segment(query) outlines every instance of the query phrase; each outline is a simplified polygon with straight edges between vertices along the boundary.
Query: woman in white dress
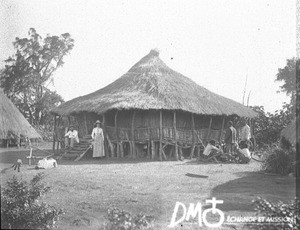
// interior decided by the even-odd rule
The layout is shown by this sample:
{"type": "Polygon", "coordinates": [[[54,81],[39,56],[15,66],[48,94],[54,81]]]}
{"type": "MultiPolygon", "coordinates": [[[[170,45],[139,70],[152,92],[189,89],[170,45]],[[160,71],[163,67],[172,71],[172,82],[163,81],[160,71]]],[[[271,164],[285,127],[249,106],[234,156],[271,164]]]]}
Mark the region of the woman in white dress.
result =
{"type": "Polygon", "coordinates": [[[103,131],[101,127],[101,123],[98,119],[95,124],[96,124],[96,126],[93,130],[91,135],[93,139],[93,157],[103,157],[105,156],[104,145],[104,136],[103,131]]]}

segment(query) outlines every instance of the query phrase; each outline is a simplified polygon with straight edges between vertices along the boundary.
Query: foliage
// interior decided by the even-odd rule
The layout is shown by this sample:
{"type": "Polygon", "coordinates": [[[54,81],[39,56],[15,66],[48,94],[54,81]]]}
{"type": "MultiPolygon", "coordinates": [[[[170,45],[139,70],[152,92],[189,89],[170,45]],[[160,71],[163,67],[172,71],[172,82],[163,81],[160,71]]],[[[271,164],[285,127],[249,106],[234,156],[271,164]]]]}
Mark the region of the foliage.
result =
{"type": "Polygon", "coordinates": [[[293,200],[288,204],[284,204],[283,202],[279,202],[278,204],[275,204],[259,197],[252,203],[255,205],[256,213],[257,216],[261,216],[267,218],[276,218],[279,220],[284,220],[277,223],[275,222],[265,223],[260,225],[254,224],[256,225],[249,225],[254,229],[262,229],[260,230],[267,229],[300,229],[300,212],[299,214],[300,207],[300,203],[299,199],[296,198],[293,200]]]}
{"type": "Polygon", "coordinates": [[[279,81],[284,83],[282,84],[284,85],[280,86],[281,91],[286,93],[289,96],[291,96],[292,103],[296,101],[296,65],[299,69],[300,60],[295,58],[294,58],[286,60],[288,61],[285,67],[281,69],[281,68],[278,69],[278,73],[277,73],[275,81],[279,81]]]}
{"type": "Polygon", "coordinates": [[[53,141],[53,133],[52,128],[53,130],[52,124],[53,126],[52,122],[53,123],[52,121],[48,121],[50,122],[45,125],[33,126],[38,133],[40,134],[43,139],[43,141],[53,141]]]}
{"type": "Polygon", "coordinates": [[[266,171],[264,172],[280,174],[285,175],[295,171],[295,152],[293,151],[289,151],[278,148],[273,148],[269,154],[267,155],[266,159],[263,163],[263,169],[266,171]]]}
{"type": "Polygon", "coordinates": [[[63,34],[59,36],[53,36],[47,35],[44,39],[38,34],[34,28],[30,28],[29,33],[28,32],[29,38],[16,38],[13,44],[16,51],[14,55],[5,60],[6,64],[0,75],[0,84],[3,88],[5,93],[19,109],[27,119],[28,118],[30,123],[36,125],[45,124],[49,115],[49,111],[52,107],[60,104],[64,100],[57,93],[47,88],[47,87],[51,82],[53,83],[53,72],[64,65],[63,59],[72,49],[74,45],[74,41],[68,33],[63,34]]]}
{"type": "Polygon", "coordinates": [[[29,183],[24,180],[19,179],[15,176],[11,178],[7,181],[7,187],[2,189],[1,190],[1,229],[49,229],[55,226],[56,220],[57,222],[59,216],[62,214],[62,210],[58,209],[54,207],[38,201],[38,198],[42,196],[50,190],[50,187],[45,186],[41,181],[43,178],[43,174],[39,173],[29,183]]]}
{"type": "Polygon", "coordinates": [[[108,220],[105,224],[104,229],[107,230],[140,230],[153,229],[153,225],[154,219],[152,216],[145,216],[145,215],[141,213],[134,216],[127,212],[114,207],[115,208],[109,208],[107,211],[107,220],[108,220]]]}
{"type": "Polygon", "coordinates": [[[254,130],[256,141],[259,146],[261,146],[264,144],[270,144],[278,142],[280,138],[280,134],[281,130],[287,126],[292,120],[295,116],[295,114],[290,112],[289,107],[289,105],[286,105],[286,107],[284,107],[280,110],[275,111],[274,115],[268,112],[266,113],[263,106],[255,106],[251,107],[254,111],[258,113],[258,118],[257,116],[254,120],[255,124],[254,126],[254,130]]]}

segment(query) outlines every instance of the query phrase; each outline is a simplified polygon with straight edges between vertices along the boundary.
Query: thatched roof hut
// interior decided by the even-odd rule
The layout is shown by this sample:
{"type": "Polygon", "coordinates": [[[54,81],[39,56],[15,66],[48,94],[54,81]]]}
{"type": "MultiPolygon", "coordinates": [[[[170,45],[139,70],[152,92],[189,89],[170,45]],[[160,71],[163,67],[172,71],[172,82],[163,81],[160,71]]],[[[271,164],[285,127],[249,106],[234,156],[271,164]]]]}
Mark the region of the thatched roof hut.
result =
{"type": "Polygon", "coordinates": [[[41,139],[41,137],[29,123],[21,113],[15,106],[6,96],[2,91],[1,89],[0,92],[0,139],[7,139],[10,135],[14,135],[17,136],[22,135],[29,138],[35,139],[41,139]]]}
{"type": "Polygon", "coordinates": [[[52,111],[55,114],[61,116],[65,115],[78,117],[79,130],[83,135],[88,134],[91,130],[93,122],[97,119],[103,119],[108,139],[112,142],[119,143],[120,140],[125,141],[164,141],[175,144],[195,146],[215,133],[214,137],[220,140],[223,130],[225,120],[231,119],[233,116],[252,118],[257,115],[254,111],[239,103],[211,92],[203,87],[196,84],[195,82],[170,68],[159,58],[159,53],[155,50],[151,50],[149,54],[144,57],[131,68],[128,72],[112,83],[105,87],[93,93],[80,97],[74,99],[64,103],[52,111]]]}
{"type": "Polygon", "coordinates": [[[137,63],[124,75],[109,85],[95,92],[69,101],[63,104],[52,112],[62,115],[67,115],[84,111],[97,112],[95,113],[102,114],[109,110],[116,109],[128,109],[157,110],[163,109],[166,110],[180,110],[196,114],[209,115],[236,115],[242,117],[253,117],[256,115],[254,111],[234,101],[211,92],[203,87],[198,85],[190,79],[175,71],[168,67],[159,57],[159,53],[152,49],[149,54],[144,57],[137,63]]]}

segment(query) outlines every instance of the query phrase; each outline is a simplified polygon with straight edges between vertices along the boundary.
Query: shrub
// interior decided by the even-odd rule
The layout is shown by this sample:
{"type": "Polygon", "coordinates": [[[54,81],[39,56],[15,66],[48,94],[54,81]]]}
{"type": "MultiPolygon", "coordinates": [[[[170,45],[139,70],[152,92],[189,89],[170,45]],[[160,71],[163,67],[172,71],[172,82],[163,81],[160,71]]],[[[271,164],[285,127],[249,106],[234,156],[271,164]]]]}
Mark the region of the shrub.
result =
{"type": "Polygon", "coordinates": [[[129,213],[129,212],[113,207],[114,208],[109,208],[107,211],[107,221],[104,225],[104,229],[107,230],[140,230],[153,229],[154,216],[147,216],[142,213],[138,214],[134,216],[129,213]]]}
{"type": "Polygon", "coordinates": [[[49,191],[50,187],[45,186],[41,181],[43,178],[43,174],[40,173],[33,177],[33,178],[29,183],[21,178],[19,180],[15,175],[7,181],[7,188],[1,188],[1,229],[49,229],[53,227],[56,227],[55,224],[58,219],[58,217],[62,214],[62,210],[56,208],[45,203],[40,203],[37,199],[49,191]]]}
{"type": "Polygon", "coordinates": [[[263,163],[263,170],[265,170],[265,172],[272,173],[280,174],[285,175],[294,172],[295,166],[295,152],[293,151],[289,151],[281,149],[276,147],[271,150],[271,153],[268,154],[265,161],[263,163]]]}
{"type": "MultiPolygon", "coordinates": [[[[299,212],[300,208],[300,203],[299,199],[296,198],[293,200],[288,204],[284,204],[283,202],[279,202],[278,204],[275,204],[259,197],[252,203],[255,205],[256,214],[257,216],[261,216],[267,218],[277,218],[277,220],[284,220],[282,221],[274,222],[270,221],[269,223],[259,224],[260,225],[254,224],[250,224],[248,225],[252,227],[252,229],[261,229],[259,230],[268,229],[300,229],[300,216],[299,212]]],[[[267,222],[269,221],[264,221],[267,222]]]]}

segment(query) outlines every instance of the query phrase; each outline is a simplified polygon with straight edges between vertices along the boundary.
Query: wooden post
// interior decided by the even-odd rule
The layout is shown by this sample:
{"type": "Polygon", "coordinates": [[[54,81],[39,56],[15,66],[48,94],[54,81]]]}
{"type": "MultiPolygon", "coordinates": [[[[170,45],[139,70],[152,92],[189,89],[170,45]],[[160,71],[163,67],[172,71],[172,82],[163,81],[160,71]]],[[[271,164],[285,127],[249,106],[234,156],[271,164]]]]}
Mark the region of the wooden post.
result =
{"type": "Polygon", "coordinates": [[[182,160],[183,152],[182,151],[182,147],[179,147],[179,156],[180,160],[182,160]]]}
{"type": "Polygon", "coordinates": [[[209,127],[206,139],[207,143],[209,140],[211,131],[212,121],[212,117],[211,115],[210,120],[209,127]]]}
{"type": "Polygon", "coordinates": [[[148,134],[148,138],[147,151],[147,158],[149,158],[150,160],[151,156],[150,158],[150,153],[151,139],[150,134],[150,130],[149,126],[147,130],[148,134]]]}
{"type": "Polygon", "coordinates": [[[83,116],[85,129],[85,135],[84,136],[88,135],[88,131],[87,122],[86,112],[83,112],[83,116]]]}
{"type": "Polygon", "coordinates": [[[195,146],[195,124],[194,119],[194,115],[193,113],[191,117],[192,123],[192,129],[193,141],[191,150],[190,155],[190,159],[192,159],[194,154],[195,146]]]}
{"type": "Polygon", "coordinates": [[[162,110],[160,110],[160,122],[159,131],[160,129],[159,134],[160,134],[159,149],[159,160],[162,161],[162,150],[163,152],[162,147],[162,137],[163,133],[162,124],[162,110]]]}
{"type": "Polygon", "coordinates": [[[124,157],[124,153],[123,142],[121,141],[119,145],[120,145],[120,157],[123,158],[124,157]]]}
{"type": "Polygon", "coordinates": [[[177,132],[176,117],[176,111],[174,111],[173,116],[173,123],[174,135],[174,139],[175,147],[174,145],[175,149],[175,159],[178,160],[178,149],[177,136],[177,132]]]}
{"type": "MultiPolygon", "coordinates": [[[[106,128],[106,119],[105,112],[102,116],[102,120],[103,128],[104,137],[106,137],[104,136],[108,137],[108,134],[106,128]]],[[[105,138],[104,139],[104,147],[105,153],[109,154],[108,153],[108,146],[107,139],[107,137],[105,141],[105,138]]]]}
{"type": "Polygon", "coordinates": [[[223,116],[222,124],[221,131],[219,137],[219,141],[218,139],[220,145],[221,143],[222,133],[223,133],[225,122],[225,116],[223,116]]]}
{"type": "Polygon", "coordinates": [[[53,153],[55,151],[55,147],[56,137],[56,121],[57,123],[56,115],[54,115],[54,120],[53,135],[53,147],[52,145],[53,153]]]}
{"type": "Polygon", "coordinates": [[[134,110],[132,119],[131,130],[132,147],[131,152],[132,158],[133,158],[137,157],[135,155],[136,150],[135,152],[135,140],[134,131],[135,121],[136,111],[134,110]]]}
{"type": "Polygon", "coordinates": [[[151,154],[151,159],[154,159],[155,157],[155,143],[152,139],[151,142],[151,150],[152,156],[151,154]]]}
{"type": "Polygon", "coordinates": [[[117,153],[117,158],[121,157],[120,156],[120,148],[119,144],[118,131],[117,121],[118,109],[115,114],[115,126],[116,140],[116,147],[117,145],[116,149],[117,153]]]}

